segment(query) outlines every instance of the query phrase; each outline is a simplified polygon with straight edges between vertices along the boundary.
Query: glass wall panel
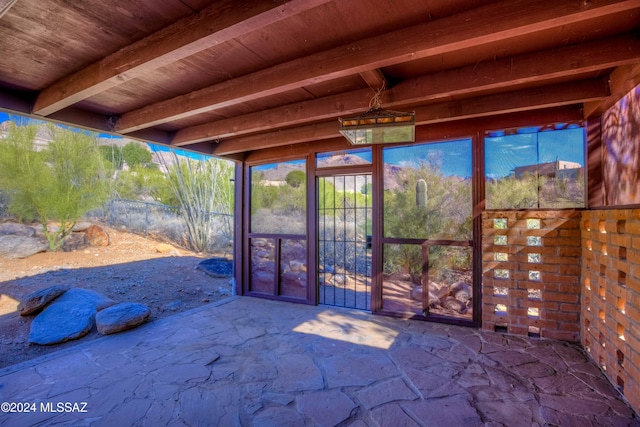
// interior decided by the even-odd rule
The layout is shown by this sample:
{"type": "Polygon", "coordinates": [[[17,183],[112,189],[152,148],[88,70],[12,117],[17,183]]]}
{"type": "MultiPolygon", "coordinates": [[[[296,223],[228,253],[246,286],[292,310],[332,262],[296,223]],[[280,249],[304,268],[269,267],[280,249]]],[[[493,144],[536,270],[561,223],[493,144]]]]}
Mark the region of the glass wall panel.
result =
{"type": "Polygon", "coordinates": [[[472,178],[472,148],[471,139],[445,142],[386,148],[383,151],[384,167],[384,236],[396,238],[464,240],[470,240],[472,236],[472,178]]]}
{"type": "Polygon", "coordinates": [[[472,267],[472,248],[459,246],[435,246],[428,246],[428,301],[429,313],[444,316],[471,320],[473,308],[472,300],[473,294],[472,267]]]}
{"type": "Polygon", "coordinates": [[[280,251],[280,295],[283,296],[302,299],[307,299],[307,240],[282,239],[280,251]]]}
{"type": "Polygon", "coordinates": [[[295,161],[256,166],[250,168],[251,190],[251,233],[294,234],[306,235],[306,171],[305,160],[295,161]]]}
{"type": "Polygon", "coordinates": [[[360,165],[368,165],[372,164],[372,152],[371,147],[366,147],[362,148],[358,148],[339,151],[326,153],[320,153],[316,155],[316,168],[323,168],[360,165]]]}
{"type": "Polygon", "coordinates": [[[486,209],[509,209],[542,208],[552,209],[584,207],[585,194],[584,173],[585,156],[584,129],[576,125],[559,125],[548,128],[537,127],[518,129],[512,132],[501,131],[488,134],[485,139],[486,209]]]}
{"type": "Polygon", "coordinates": [[[252,292],[258,292],[273,295],[275,288],[275,249],[276,239],[259,238],[250,239],[251,255],[250,276],[249,290],[252,292]]]}
{"type": "Polygon", "coordinates": [[[390,244],[385,244],[383,255],[383,288],[382,292],[383,310],[399,313],[423,314],[422,302],[423,298],[422,291],[422,249],[420,245],[390,244]]]}

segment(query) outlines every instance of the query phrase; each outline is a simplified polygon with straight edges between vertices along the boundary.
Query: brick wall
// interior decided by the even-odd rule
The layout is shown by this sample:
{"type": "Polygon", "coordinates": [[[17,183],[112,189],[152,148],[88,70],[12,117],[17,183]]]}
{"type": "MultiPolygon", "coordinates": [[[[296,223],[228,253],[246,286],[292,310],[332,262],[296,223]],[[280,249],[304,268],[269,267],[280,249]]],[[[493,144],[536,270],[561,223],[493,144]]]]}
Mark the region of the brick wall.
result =
{"type": "Polygon", "coordinates": [[[581,322],[581,343],[593,359],[607,375],[613,384],[618,386],[636,411],[640,411],[640,208],[639,209],[608,210],[586,211],[582,213],[581,227],[583,252],[581,282],[582,287],[581,322]]]}
{"type": "Polygon", "coordinates": [[[512,334],[537,336],[578,342],[580,329],[580,263],[581,249],[580,212],[571,210],[555,210],[551,211],[493,211],[483,213],[483,230],[482,329],[505,331],[512,334]]]}

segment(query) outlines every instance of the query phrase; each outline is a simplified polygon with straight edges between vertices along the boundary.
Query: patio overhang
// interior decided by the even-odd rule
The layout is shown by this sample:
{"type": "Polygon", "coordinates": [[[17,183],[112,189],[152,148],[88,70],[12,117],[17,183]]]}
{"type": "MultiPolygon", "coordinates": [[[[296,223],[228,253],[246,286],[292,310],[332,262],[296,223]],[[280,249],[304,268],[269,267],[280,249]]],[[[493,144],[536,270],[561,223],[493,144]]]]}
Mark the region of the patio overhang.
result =
{"type": "Polygon", "coordinates": [[[417,126],[523,111],[538,111],[552,107],[582,108],[586,116],[596,116],[639,80],[640,42],[634,33],[640,22],[640,0],[578,2],[571,0],[542,2],[516,1],[406,1],[393,3],[365,0],[345,3],[326,0],[211,2],[204,0],[132,3],[126,2],[95,4],[88,9],[50,1],[21,0],[7,3],[0,21],[0,109],[139,139],[237,159],[262,148],[311,142],[340,137],[338,118],[366,113],[372,93],[383,85],[387,87],[382,102],[385,108],[416,113],[417,126]]]}

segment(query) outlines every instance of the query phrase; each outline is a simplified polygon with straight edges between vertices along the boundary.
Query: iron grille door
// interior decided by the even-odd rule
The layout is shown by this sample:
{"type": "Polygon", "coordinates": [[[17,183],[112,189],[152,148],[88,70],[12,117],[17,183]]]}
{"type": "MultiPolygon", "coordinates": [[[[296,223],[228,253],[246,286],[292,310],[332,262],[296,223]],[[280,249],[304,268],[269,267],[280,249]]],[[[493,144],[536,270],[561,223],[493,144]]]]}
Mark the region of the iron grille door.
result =
{"type": "Polygon", "coordinates": [[[317,186],[318,192],[318,222],[317,226],[318,238],[318,300],[320,304],[367,310],[370,310],[371,266],[372,200],[372,180],[370,174],[359,174],[355,175],[342,175],[318,178],[317,186]]]}

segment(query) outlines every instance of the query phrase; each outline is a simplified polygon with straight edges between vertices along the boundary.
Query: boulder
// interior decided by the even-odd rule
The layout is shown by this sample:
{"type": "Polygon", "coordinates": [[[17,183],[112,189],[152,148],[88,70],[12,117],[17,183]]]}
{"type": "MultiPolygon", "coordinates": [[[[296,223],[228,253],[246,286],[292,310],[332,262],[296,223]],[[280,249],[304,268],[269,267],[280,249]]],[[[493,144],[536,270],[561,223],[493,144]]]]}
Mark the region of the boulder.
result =
{"type": "Polygon", "coordinates": [[[36,233],[35,228],[26,225],[15,223],[2,223],[0,226],[0,235],[13,235],[27,237],[33,237],[36,233]]]}
{"type": "Polygon", "coordinates": [[[95,318],[97,330],[101,334],[106,335],[116,333],[136,327],[145,322],[149,317],[151,312],[148,306],[137,303],[120,303],[105,309],[97,313],[95,318]]]}
{"type": "Polygon", "coordinates": [[[69,286],[63,285],[55,285],[32,293],[24,297],[18,306],[18,311],[21,316],[26,316],[38,311],[64,293],[69,290],[69,286]]]}
{"type": "Polygon", "coordinates": [[[72,230],[74,232],[86,232],[88,228],[90,228],[92,224],[89,222],[83,221],[75,224],[72,230]]]}
{"type": "Polygon", "coordinates": [[[0,255],[10,259],[21,258],[26,258],[35,254],[46,251],[48,247],[47,243],[40,239],[35,237],[26,237],[14,235],[4,235],[0,237],[0,255]]]}
{"type": "Polygon", "coordinates": [[[32,320],[30,332],[28,339],[30,343],[42,345],[50,345],[60,343],[79,338],[85,335],[92,329],[96,312],[95,308],[90,304],[82,304],[74,302],[62,302],[56,301],[51,304],[37,316],[32,320]]]}
{"type": "Polygon", "coordinates": [[[62,296],[58,297],[55,303],[70,302],[81,305],[87,305],[93,307],[95,311],[100,311],[108,307],[113,306],[116,302],[104,295],[95,291],[81,288],[73,288],[64,293],[62,296]]]}
{"type": "Polygon", "coordinates": [[[71,251],[84,249],[90,245],[84,234],[80,233],[72,233],[64,238],[61,249],[65,252],[71,252],[71,251]]]}
{"type": "Polygon", "coordinates": [[[97,225],[91,225],[85,232],[85,236],[87,240],[91,246],[99,246],[101,247],[108,246],[110,242],[108,233],[101,227],[97,225]]]}
{"type": "Polygon", "coordinates": [[[168,244],[164,243],[160,243],[156,245],[155,249],[157,253],[169,253],[176,250],[175,249],[173,246],[172,246],[168,244]]]}

